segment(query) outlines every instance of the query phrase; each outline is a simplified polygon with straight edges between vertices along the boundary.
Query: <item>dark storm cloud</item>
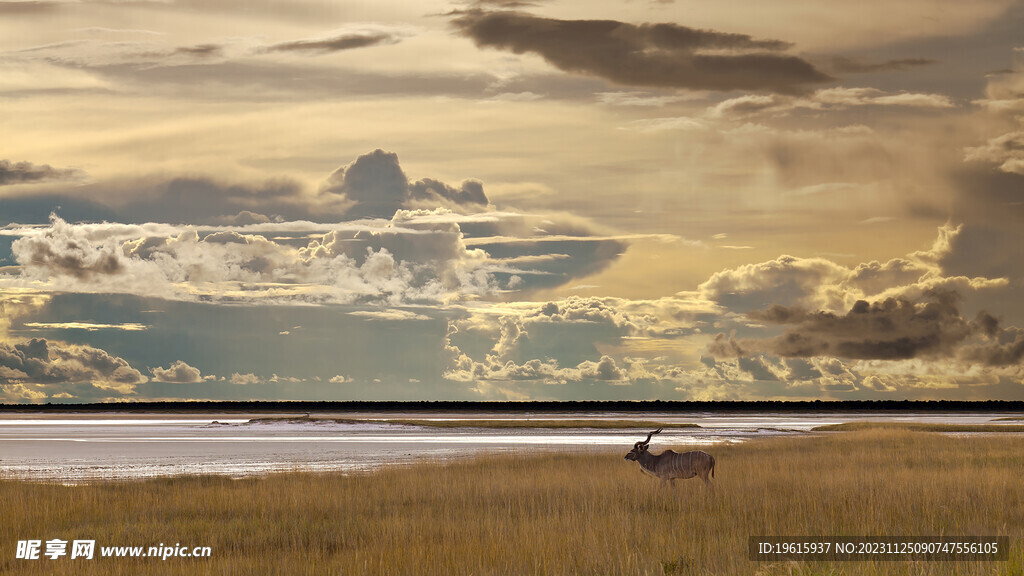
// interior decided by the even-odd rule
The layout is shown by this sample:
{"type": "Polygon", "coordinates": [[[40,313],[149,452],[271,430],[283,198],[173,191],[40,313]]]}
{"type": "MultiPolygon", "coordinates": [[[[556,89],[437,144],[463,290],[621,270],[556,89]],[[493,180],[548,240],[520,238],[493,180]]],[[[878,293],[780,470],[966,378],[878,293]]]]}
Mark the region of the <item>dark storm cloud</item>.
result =
{"type": "Polygon", "coordinates": [[[322,189],[322,193],[341,195],[356,204],[350,211],[353,216],[364,217],[390,217],[404,204],[409,194],[408,180],[398,161],[397,155],[379,149],[361,156],[349,165],[339,168],[329,176],[322,189]]]}
{"type": "Polygon", "coordinates": [[[1024,330],[1013,328],[1002,331],[996,341],[984,345],[968,347],[964,352],[963,356],[968,360],[978,362],[988,366],[1006,366],[1020,364],[1024,356],[1024,330]]]}
{"type": "Polygon", "coordinates": [[[635,25],[611,20],[561,20],[539,17],[520,12],[468,10],[453,13],[453,25],[465,36],[473,40],[478,46],[508,50],[518,54],[535,53],[563,71],[598,76],[622,85],[722,90],[756,90],[788,93],[801,92],[807,85],[832,80],[805,60],[778,53],[790,47],[789,43],[776,40],[756,40],[746,35],[694,29],[669,23],[635,25]]]}
{"type": "Polygon", "coordinates": [[[766,367],[762,358],[739,357],[738,360],[738,365],[740,369],[750,374],[755,380],[766,381],[777,381],[780,379],[766,367]]]}
{"type": "Polygon", "coordinates": [[[953,292],[932,292],[927,302],[916,304],[906,300],[892,298],[873,303],[858,300],[847,314],[841,315],[821,311],[810,312],[797,308],[774,306],[768,310],[751,312],[747,316],[756,321],[792,326],[784,334],[776,338],[761,340],[746,339],[736,340],[720,334],[709,347],[713,355],[741,357],[763,352],[785,357],[831,356],[848,359],[900,360],[926,356],[955,355],[959,346],[972,336],[979,335],[989,338],[997,335],[998,323],[984,311],[972,322],[961,315],[958,305],[959,296],[953,292]]]}
{"type": "Polygon", "coordinates": [[[459,190],[433,179],[424,179],[410,185],[407,176],[401,168],[396,154],[378,149],[359,157],[349,165],[337,169],[327,180],[321,188],[321,195],[337,195],[355,203],[348,211],[348,216],[390,218],[398,210],[419,202],[427,202],[432,204],[469,205],[479,208],[488,205],[488,200],[479,181],[470,180],[463,183],[459,190]]]}
{"type": "Polygon", "coordinates": [[[836,73],[843,73],[852,74],[897,71],[903,71],[915,67],[926,66],[936,63],[935,60],[923,58],[889,59],[883,62],[867,62],[852,58],[838,56],[832,58],[831,65],[831,69],[836,73]]]}
{"type": "Polygon", "coordinates": [[[8,160],[0,160],[0,186],[57,181],[68,181],[82,179],[85,173],[75,169],[57,169],[47,165],[40,165],[25,161],[19,162],[12,162],[8,160]]]}
{"type": "Polygon", "coordinates": [[[328,38],[311,40],[302,40],[278,43],[263,48],[260,52],[311,52],[321,54],[379,45],[395,44],[402,40],[402,36],[397,34],[385,32],[351,32],[328,38]]]}

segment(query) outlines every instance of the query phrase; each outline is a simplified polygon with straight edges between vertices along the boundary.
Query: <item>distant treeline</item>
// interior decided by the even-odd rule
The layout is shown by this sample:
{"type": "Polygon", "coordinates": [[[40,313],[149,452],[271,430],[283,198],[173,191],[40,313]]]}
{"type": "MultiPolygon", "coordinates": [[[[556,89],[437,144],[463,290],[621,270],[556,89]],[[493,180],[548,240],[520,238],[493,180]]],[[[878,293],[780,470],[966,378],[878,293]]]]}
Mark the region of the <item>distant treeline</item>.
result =
{"type": "Polygon", "coordinates": [[[700,402],[688,401],[656,401],[518,401],[498,402],[422,401],[418,402],[400,401],[236,401],[57,404],[0,404],[0,412],[60,412],[64,413],[99,412],[138,413],[165,412],[243,412],[247,413],[310,412],[433,412],[440,411],[463,412],[550,412],[798,412],[868,412],[887,411],[910,412],[1001,412],[1024,411],[1024,401],[719,401],[700,402]]]}

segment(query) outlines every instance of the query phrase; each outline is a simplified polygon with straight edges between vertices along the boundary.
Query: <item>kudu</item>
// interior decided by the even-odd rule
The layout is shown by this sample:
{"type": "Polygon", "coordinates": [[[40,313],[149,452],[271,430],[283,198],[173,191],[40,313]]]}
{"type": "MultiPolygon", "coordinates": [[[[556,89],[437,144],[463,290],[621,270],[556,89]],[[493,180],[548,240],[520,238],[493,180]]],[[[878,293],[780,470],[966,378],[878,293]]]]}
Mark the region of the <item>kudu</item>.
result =
{"type": "Polygon", "coordinates": [[[657,455],[651,454],[648,450],[648,445],[653,435],[661,432],[663,427],[649,433],[647,439],[636,443],[631,451],[625,455],[625,459],[637,461],[640,465],[642,471],[668,482],[673,486],[676,479],[688,479],[697,476],[701,478],[707,486],[712,487],[709,477],[714,477],[715,458],[702,451],[693,451],[682,453],[677,453],[671,450],[667,450],[657,455]]]}

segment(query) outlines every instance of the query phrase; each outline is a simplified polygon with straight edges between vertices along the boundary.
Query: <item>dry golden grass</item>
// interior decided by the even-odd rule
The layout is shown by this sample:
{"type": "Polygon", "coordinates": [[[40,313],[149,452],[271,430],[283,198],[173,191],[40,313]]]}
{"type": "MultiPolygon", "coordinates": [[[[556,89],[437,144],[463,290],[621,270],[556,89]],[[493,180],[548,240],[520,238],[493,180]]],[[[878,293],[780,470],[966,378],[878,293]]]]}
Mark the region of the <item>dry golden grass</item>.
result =
{"type": "Polygon", "coordinates": [[[351,424],[387,424],[443,428],[482,428],[503,429],[524,428],[575,429],[581,428],[608,429],[662,428],[673,429],[700,428],[698,424],[673,422],[668,423],[652,421],[584,419],[516,419],[512,420],[482,419],[455,419],[447,420],[425,419],[359,419],[320,417],[265,417],[250,419],[251,423],[272,423],[277,422],[300,423],[317,422],[351,424]]]}
{"type": "Polygon", "coordinates": [[[1009,433],[1024,432],[1024,425],[1006,424],[953,424],[906,422],[853,421],[837,424],[819,426],[811,429],[815,432],[850,431],[883,430],[902,430],[932,432],[976,432],[983,433],[1004,432],[1009,433]]]}
{"type": "Polygon", "coordinates": [[[1020,478],[1024,465],[1024,437],[955,437],[912,431],[874,430],[832,435],[769,439],[710,449],[717,459],[715,494],[694,479],[668,489],[617,454],[589,454],[492,457],[441,464],[422,464],[357,475],[291,473],[243,480],[209,477],[109,483],[70,487],[9,481],[0,482],[0,574],[474,574],[756,574],[766,576],[788,574],[1021,575],[1024,571],[1024,494],[1020,478]],[[759,563],[746,560],[747,537],[753,535],[1008,535],[1012,546],[1010,562],[933,562],[759,563]],[[97,545],[155,545],[163,543],[212,546],[213,558],[173,559],[15,560],[15,541],[28,538],[97,539],[97,545]]]}

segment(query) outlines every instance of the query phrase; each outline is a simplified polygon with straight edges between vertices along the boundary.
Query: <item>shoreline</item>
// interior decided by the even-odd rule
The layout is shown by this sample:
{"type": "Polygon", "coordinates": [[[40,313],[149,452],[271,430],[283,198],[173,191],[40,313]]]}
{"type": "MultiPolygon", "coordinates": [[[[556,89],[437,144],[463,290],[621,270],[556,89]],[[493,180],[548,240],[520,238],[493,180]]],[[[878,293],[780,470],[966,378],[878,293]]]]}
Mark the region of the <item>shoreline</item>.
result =
{"type": "Polygon", "coordinates": [[[316,415],[239,418],[222,414],[164,415],[61,415],[54,417],[40,415],[0,415],[0,469],[4,478],[51,482],[90,482],[108,479],[218,475],[228,477],[260,476],[290,470],[325,471],[339,474],[424,460],[454,461],[486,454],[571,453],[624,452],[654,429],[663,428],[654,445],[678,450],[715,449],[721,445],[750,442],[767,437],[803,437],[846,434],[835,430],[874,431],[932,431],[939,437],[1021,435],[1024,425],[1012,420],[995,421],[992,415],[933,414],[915,415],[894,414],[771,416],[728,415],[699,418],[637,414],[637,419],[623,419],[621,414],[596,418],[574,415],[552,420],[550,415],[526,420],[491,414],[491,420],[447,415],[434,420],[377,416],[373,418],[338,418],[316,415]]]}

